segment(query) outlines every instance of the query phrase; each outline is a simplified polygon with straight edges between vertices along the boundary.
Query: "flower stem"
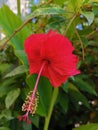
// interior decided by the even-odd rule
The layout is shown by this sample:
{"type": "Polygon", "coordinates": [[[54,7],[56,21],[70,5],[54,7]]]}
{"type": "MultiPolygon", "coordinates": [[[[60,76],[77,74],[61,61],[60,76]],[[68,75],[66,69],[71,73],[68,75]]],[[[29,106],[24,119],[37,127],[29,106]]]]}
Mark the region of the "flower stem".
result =
{"type": "Polygon", "coordinates": [[[48,130],[48,125],[49,127],[50,120],[52,113],[54,105],[58,95],[59,89],[58,88],[54,88],[54,89],[51,101],[49,111],[45,119],[44,130],[48,130]]]}

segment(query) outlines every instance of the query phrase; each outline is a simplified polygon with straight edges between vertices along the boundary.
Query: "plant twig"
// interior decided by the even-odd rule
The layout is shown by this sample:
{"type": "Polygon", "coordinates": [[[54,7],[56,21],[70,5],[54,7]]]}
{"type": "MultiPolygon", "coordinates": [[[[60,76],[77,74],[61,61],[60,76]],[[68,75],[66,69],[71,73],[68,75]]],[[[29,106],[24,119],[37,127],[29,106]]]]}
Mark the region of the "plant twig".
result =
{"type": "Polygon", "coordinates": [[[49,4],[53,2],[55,0],[48,0],[47,4],[49,4]]]}
{"type": "Polygon", "coordinates": [[[41,3],[41,5],[46,5],[51,3],[55,0],[49,0],[46,2],[41,3]]]}
{"type": "Polygon", "coordinates": [[[80,42],[82,50],[83,60],[84,62],[84,50],[83,43],[80,37],[80,35],[79,35],[77,30],[75,29],[76,34],[80,42]]]}
{"type": "Polygon", "coordinates": [[[17,0],[17,11],[19,16],[21,16],[21,11],[20,0],[17,0]]]}
{"type": "Polygon", "coordinates": [[[64,34],[65,36],[68,31],[71,25],[76,17],[76,15],[74,15],[67,26],[65,31],[64,34]]]}
{"type": "Polygon", "coordinates": [[[97,32],[98,32],[97,30],[95,30],[93,31],[85,37],[88,39],[90,39],[92,35],[93,35],[97,32]]]}
{"type": "Polygon", "coordinates": [[[14,31],[12,34],[13,35],[10,35],[0,48],[1,51],[6,45],[18,32],[29,22],[31,22],[29,21],[33,18],[30,18],[28,19],[20,26],[16,29],[14,31]]]}

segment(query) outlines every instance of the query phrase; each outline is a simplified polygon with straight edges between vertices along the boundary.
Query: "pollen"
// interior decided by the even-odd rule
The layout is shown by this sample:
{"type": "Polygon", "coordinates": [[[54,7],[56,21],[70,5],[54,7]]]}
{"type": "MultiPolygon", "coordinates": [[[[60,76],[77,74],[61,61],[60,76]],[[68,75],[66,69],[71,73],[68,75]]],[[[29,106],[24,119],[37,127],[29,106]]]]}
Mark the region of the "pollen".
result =
{"type": "Polygon", "coordinates": [[[30,91],[27,96],[25,101],[22,107],[22,111],[26,111],[33,115],[35,114],[36,110],[38,105],[39,97],[38,91],[36,92],[34,98],[32,100],[32,95],[33,91],[30,91]]]}

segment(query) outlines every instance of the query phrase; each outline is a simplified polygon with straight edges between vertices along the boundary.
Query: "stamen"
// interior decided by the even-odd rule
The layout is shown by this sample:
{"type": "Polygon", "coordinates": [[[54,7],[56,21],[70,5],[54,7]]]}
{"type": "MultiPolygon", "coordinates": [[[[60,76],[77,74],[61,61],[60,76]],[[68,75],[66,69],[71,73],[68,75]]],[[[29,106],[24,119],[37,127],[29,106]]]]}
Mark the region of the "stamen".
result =
{"type": "Polygon", "coordinates": [[[35,113],[37,106],[39,98],[38,92],[37,91],[32,102],[31,101],[31,97],[33,96],[31,96],[33,92],[34,91],[30,91],[29,94],[28,94],[26,99],[22,107],[22,111],[27,111],[33,115],[35,113]],[[28,104],[31,103],[31,106],[28,104]]]}
{"type": "Polygon", "coordinates": [[[34,114],[36,110],[39,97],[38,94],[37,90],[38,86],[38,83],[43,69],[46,63],[46,61],[44,61],[42,65],[38,74],[37,80],[36,81],[33,91],[29,92],[29,94],[27,96],[26,100],[23,105],[22,107],[22,111],[26,111],[26,114],[22,115],[24,116],[20,116],[17,118],[21,121],[22,120],[28,122],[26,123],[30,123],[31,122],[28,117],[28,115],[29,113],[33,115],[34,114]]]}

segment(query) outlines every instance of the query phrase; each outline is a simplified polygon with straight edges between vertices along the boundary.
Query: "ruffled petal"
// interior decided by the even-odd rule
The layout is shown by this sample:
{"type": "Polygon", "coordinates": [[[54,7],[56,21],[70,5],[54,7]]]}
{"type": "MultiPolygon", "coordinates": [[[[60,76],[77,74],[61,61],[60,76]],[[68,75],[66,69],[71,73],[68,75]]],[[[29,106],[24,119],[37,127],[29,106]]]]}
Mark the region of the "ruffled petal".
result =
{"type": "Polygon", "coordinates": [[[49,37],[45,39],[47,39],[45,42],[45,43],[41,49],[41,53],[40,51],[41,57],[45,57],[44,58],[49,60],[53,63],[57,64],[62,61],[65,61],[63,60],[67,57],[65,56],[73,53],[72,52],[74,49],[72,45],[69,40],[62,35],[55,33],[51,32],[51,33],[50,37],[46,36],[49,37]]]}
{"type": "Polygon", "coordinates": [[[49,71],[49,76],[50,78],[49,79],[53,87],[59,87],[62,83],[67,82],[65,81],[69,78],[68,77],[67,75],[61,75],[56,71],[52,68],[49,68],[48,73],[49,71]]]}
{"type": "Polygon", "coordinates": [[[66,75],[73,76],[80,73],[80,71],[76,69],[78,68],[76,67],[78,62],[78,58],[75,56],[77,55],[71,54],[70,55],[69,54],[65,60],[65,63],[66,75]]]}
{"type": "Polygon", "coordinates": [[[33,34],[31,35],[25,40],[24,44],[24,48],[27,54],[30,53],[31,50],[33,49],[38,50],[36,49],[40,49],[40,45],[44,43],[43,42],[45,38],[45,34],[33,34]]]}

